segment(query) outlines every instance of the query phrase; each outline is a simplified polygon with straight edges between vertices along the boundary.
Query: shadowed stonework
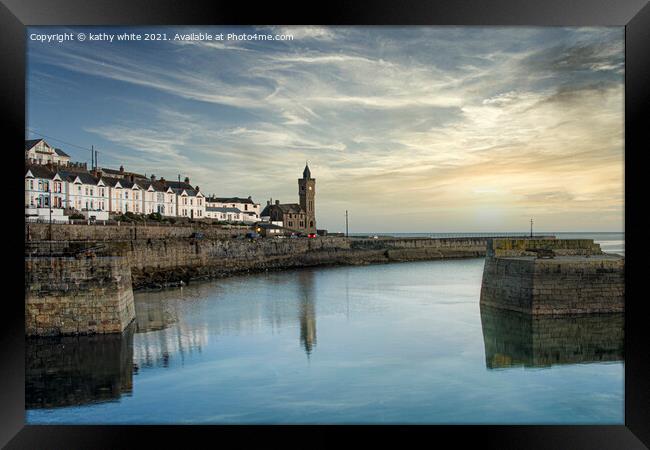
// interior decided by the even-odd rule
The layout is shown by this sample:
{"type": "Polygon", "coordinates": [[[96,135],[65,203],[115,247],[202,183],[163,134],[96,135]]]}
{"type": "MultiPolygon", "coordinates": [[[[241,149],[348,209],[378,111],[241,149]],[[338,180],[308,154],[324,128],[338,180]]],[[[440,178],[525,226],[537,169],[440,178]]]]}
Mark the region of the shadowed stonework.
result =
{"type": "Polygon", "coordinates": [[[624,313],[582,315],[538,316],[481,305],[481,320],[485,347],[486,367],[492,369],[521,366],[528,367],[547,367],[552,365],[615,361],[623,361],[624,331],[624,313]]]}
{"type": "Polygon", "coordinates": [[[25,400],[26,408],[48,408],[80,405],[117,400],[123,395],[132,393],[133,384],[133,339],[134,325],[132,324],[122,333],[88,336],[36,337],[26,339],[26,396],[25,400]]]}

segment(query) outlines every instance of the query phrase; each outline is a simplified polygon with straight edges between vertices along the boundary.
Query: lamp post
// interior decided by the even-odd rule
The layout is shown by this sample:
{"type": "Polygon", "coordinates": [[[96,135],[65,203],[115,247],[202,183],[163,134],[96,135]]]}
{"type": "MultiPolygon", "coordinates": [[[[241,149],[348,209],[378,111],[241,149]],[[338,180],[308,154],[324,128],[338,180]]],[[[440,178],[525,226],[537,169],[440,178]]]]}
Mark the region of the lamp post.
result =
{"type": "Polygon", "coordinates": [[[346,210],[346,237],[349,237],[348,226],[348,210],[346,210]]]}
{"type": "Polygon", "coordinates": [[[52,256],[52,198],[51,185],[48,185],[48,192],[49,198],[48,202],[49,212],[49,238],[50,256],[52,256]]]}

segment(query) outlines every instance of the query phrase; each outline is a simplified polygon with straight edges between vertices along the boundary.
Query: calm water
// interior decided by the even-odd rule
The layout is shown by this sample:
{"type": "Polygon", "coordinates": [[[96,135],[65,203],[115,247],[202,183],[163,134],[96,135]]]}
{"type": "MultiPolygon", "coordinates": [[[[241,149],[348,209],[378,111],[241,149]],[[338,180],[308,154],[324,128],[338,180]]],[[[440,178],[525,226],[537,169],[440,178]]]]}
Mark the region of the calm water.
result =
{"type": "MultiPolygon", "coordinates": [[[[31,340],[27,341],[27,423],[89,424],[244,423],[457,423],[481,424],[508,423],[622,424],[624,420],[623,315],[606,315],[577,318],[540,319],[478,307],[483,258],[290,271],[219,280],[161,292],[136,294],[136,322],[123,335],[31,340]]],[[[622,234],[607,240],[623,242],[622,234]]]]}

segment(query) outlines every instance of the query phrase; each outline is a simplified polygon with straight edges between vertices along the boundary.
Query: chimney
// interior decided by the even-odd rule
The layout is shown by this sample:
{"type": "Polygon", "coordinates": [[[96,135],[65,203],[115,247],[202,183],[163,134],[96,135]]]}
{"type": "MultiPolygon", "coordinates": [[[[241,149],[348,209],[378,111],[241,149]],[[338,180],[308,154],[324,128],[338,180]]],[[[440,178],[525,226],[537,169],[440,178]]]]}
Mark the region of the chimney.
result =
{"type": "Polygon", "coordinates": [[[190,183],[190,179],[189,177],[185,177],[184,182],[189,184],[190,183]]]}
{"type": "Polygon", "coordinates": [[[151,181],[155,181],[156,180],[156,176],[153,174],[152,173],[150,177],[151,181]]]}
{"type": "Polygon", "coordinates": [[[200,191],[200,187],[197,185],[195,188],[196,191],[200,191]]]}
{"type": "Polygon", "coordinates": [[[271,204],[271,200],[267,200],[267,206],[270,206],[271,204]]]}
{"type": "Polygon", "coordinates": [[[124,168],[122,164],[119,169],[120,173],[124,173],[124,168]]]}
{"type": "Polygon", "coordinates": [[[275,202],[276,205],[279,205],[280,203],[280,201],[276,199],[275,202]]]}
{"type": "Polygon", "coordinates": [[[162,177],[161,176],[160,181],[164,186],[166,186],[166,181],[164,177],[162,177]]]}
{"type": "Polygon", "coordinates": [[[128,176],[128,179],[132,182],[134,182],[135,178],[133,174],[132,174],[128,176]]]}

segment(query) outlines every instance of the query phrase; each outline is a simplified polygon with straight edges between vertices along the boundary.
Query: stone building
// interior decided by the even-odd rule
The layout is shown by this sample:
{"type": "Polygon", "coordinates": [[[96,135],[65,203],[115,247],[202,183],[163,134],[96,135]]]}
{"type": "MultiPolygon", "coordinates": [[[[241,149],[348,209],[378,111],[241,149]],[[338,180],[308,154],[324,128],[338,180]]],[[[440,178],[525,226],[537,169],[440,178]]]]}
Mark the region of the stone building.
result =
{"type": "Polygon", "coordinates": [[[303,172],[303,177],[298,179],[299,193],[299,203],[282,204],[278,199],[273,204],[272,200],[267,201],[267,205],[260,215],[262,219],[283,227],[299,232],[308,233],[316,233],[315,204],[315,179],[311,177],[311,173],[307,164],[303,172]]]}

